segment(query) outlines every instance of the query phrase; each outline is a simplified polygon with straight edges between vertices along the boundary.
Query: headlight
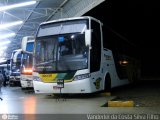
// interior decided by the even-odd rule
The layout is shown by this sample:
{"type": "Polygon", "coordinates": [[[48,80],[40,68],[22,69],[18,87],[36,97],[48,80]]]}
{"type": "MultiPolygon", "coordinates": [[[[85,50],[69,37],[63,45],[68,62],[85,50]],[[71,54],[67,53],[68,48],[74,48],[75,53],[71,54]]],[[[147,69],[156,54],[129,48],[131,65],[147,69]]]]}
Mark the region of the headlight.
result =
{"type": "Polygon", "coordinates": [[[33,80],[36,81],[41,81],[43,80],[39,77],[35,76],[33,76],[33,80]]]}
{"type": "Polygon", "coordinates": [[[84,74],[75,76],[74,80],[80,80],[88,78],[91,76],[88,72],[87,74],[84,74]]]}
{"type": "Polygon", "coordinates": [[[27,79],[23,77],[22,78],[21,76],[21,80],[24,81],[27,79]]]}

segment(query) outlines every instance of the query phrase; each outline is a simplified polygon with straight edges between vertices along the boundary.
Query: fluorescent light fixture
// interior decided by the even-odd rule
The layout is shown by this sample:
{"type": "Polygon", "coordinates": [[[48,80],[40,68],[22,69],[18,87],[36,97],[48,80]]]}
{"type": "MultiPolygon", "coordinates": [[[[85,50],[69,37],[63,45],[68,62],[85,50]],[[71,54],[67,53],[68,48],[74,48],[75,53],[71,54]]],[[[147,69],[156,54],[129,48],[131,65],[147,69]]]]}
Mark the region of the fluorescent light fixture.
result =
{"type": "Polygon", "coordinates": [[[4,50],[8,47],[5,46],[4,47],[0,47],[0,50],[4,50]]]}
{"type": "Polygon", "coordinates": [[[1,56],[0,55],[1,59],[0,57],[0,62],[5,62],[6,60],[7,59],[3,57],[1,56]]]}
{"type": "Polygon", "coordinates": [[[19,3],[15,4],[6,6],[0,7],[0,11],[3,11],[15,8],[20,7],[31,5],[35,4],[37,2],[35,1],[30,1],[28,2],[19,3]]]}
{"type": "Polygon", "coordinates": [[[13,22],[4,24],[0,24],[0,29],[4,29],[10,27],[21,24],[24,22],[22,21],[15,21],[17,22],[13,22]]]}
{"type": "Polygon", "coordinates": [[[3,39],[15,36],[17,34],[13,33],[8,33],[10,34],[5,34],[0,36],[0,39],[3,39]]]}
{"type": "Polygon", "coordinates": [[[0,41],[0,46],[1,46],[11,43],[11,41],[0,41]]]}

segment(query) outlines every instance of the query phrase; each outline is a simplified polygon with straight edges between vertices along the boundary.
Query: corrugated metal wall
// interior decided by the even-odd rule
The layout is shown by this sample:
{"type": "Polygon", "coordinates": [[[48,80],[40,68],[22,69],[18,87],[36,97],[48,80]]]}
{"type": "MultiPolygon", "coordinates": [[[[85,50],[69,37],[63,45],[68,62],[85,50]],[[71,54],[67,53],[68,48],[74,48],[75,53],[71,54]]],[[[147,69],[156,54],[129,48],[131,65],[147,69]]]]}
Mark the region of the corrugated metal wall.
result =
{"type": "Polygon", "coordinates": [[[76,16],[76,17],[80,16],[84,14],[101,3],[105,1],[106,0],[70,0],[62,7],[64,8],[60,10],[49,20],[52,20],[62,18],[72,17],[76,16]]]}

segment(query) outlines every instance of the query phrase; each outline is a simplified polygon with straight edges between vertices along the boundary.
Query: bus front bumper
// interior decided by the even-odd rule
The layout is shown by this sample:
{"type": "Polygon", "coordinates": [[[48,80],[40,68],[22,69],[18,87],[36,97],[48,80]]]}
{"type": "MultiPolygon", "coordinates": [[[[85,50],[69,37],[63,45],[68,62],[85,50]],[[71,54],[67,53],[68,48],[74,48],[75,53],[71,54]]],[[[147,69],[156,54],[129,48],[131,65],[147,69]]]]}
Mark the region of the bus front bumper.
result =
{"type": "Polygon", "coordinates": [[[24,88],[33,88],[33,81],[29,80],[22,80],[20,81],[21,83],[21,87],[24,88]]]}
{"type": "MultiPolygon", "coordinates": [[[[82,79],[84,80],[80,80],[69,82],[64,83],[64,88],[61,89],[61,93],[67,94],[78,93],[76,94],[81,93],[90,93],[95,92],[92,88],[91,90],[92,84],[91,86],[92,82],[91,84],[90,79],[82,79]]],[[[46,83],[38,81],[33,81],[33,84],[35,93],[47,93],[45,94],[50,93],[48,94],[53,93],[59,94],[60,93],[60,89],[58,88],[57,87],[57,83],[46,83]]]]}
{"type": "Polygon", "coordinates": [[[24,88],[33,88],[33,80],[32,75],[21,75],[20,81],[21,83],[21,87],[24,88]]]}
{"type": "Polygon", "coordinates": [[[20,81],[20,76],[10,76],[9,79],[9,81],[20,81]]]}

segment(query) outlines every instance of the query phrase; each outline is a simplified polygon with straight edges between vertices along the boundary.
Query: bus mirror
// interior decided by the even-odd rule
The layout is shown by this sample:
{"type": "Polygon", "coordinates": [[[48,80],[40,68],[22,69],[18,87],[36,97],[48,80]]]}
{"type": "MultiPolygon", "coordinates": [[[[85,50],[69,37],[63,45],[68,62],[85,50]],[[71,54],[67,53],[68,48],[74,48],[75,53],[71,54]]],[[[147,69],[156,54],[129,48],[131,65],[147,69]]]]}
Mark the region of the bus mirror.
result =
{"type": "Polygon", "coordinates": [[[91,45],[91,30],[85,30],[85,45],[90,47],[91,45]]]}

